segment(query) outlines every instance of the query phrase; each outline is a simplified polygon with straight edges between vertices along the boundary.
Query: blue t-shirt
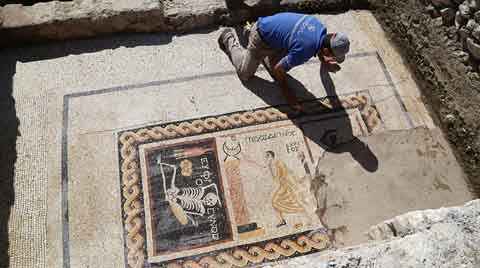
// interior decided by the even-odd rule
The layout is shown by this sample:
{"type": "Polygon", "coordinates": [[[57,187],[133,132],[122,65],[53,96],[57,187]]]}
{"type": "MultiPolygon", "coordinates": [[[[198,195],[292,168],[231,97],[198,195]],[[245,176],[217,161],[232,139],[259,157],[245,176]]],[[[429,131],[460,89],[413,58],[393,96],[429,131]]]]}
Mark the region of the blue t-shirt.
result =
{"type": "Polygon", "coordinates": [[[304,63],[317,54],[327,34],[327,29],[320,21],[313,16],[296,13],[279,13],[275,15],[267,17],[261,17],[258,22],[259,31],[266,43],[273,48],[279,50],[285,50],[289,53],[280,61],[284,69],[287,71],[294,67],[304,63]]]}

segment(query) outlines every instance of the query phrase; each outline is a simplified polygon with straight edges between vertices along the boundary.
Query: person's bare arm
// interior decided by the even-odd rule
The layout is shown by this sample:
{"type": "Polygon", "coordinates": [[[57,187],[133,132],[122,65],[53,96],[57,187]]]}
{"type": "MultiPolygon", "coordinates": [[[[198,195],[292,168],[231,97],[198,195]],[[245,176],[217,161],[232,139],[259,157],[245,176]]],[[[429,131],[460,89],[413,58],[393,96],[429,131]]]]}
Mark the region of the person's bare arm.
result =
{"type": "Polygon", "coordinates": [[[272,177],[276,178],[277,177],[277,173],[275,168],[274,168],[273,164],[270,164],[269,166],[269,170],[272,176],[272,177]]]}
{"type": "Polygon", "coordinates": [[[277,62],[272,71],[274,77],[279,84],[280,87],[284,96],[289,104],[297,111],[301,111],[303,109],[302,108],[296,97],[291,90],[288,85],[287,80],[287,75],[283,67],[280,62],[277,62]]]}

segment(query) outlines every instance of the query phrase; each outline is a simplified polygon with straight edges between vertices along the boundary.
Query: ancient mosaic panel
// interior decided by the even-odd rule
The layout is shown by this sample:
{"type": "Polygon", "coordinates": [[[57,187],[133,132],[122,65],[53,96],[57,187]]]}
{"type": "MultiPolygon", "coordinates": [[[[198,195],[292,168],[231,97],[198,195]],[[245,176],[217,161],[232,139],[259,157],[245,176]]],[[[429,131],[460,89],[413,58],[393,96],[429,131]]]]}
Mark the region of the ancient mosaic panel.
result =
{"type": "Polygon", "coordinates": [[[368,135],[382,127],[380,116],[370,102],[368,91],[335,99],[324,99],[304,102],[305,112],[301,114],[294,113],[287,107],[273,107],[128,130],[119,133],[120,179],[123,194],[122,203],[127,267],[242,267],[259,265],[288,258],[317,252],[328,247],[329,238],[318,214],[318,199],[312,190],[312,180],[317,174],[316,165],[323,152],[357,137],[368,135]]]}
{"type": "Polygon", "coordinates": [[[145,195],[145,207],[147,234],[150,247],[149,256],[157,256],[186,249],[199,248],[218,243],[232,240],[232,233],[226,206],[216,150],[214,138],[186,143],[175,144],[171,146],[156,146],[142,150],[143,173],[143,191],[145,195]]]}

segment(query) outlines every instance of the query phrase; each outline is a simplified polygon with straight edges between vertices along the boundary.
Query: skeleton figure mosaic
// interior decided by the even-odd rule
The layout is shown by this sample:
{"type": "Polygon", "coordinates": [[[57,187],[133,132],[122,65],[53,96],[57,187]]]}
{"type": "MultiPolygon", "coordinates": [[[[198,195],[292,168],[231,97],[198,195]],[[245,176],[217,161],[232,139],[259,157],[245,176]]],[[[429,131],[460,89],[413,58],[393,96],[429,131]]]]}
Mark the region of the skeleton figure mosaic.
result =
{"type": "Polygon", "coordinates": [[[206,207],[212,207],[217,204],[221,204],[218,195],[218,189],[215,184],[211,184],[198,188],[190,187],[178,188],[175,184],[175,180],[177,171],[177,167],[175,165],[171,165],[167,163],[162,163],[161,154],[158,154],[156,159],[164,181],[164,190],[166,194],[166,200],[169,204],[172,211],[178,220],[182,225],[186,225],[190,220],[194,226],[198,226],[198,224],[190,215],[204,216],[206,212],[206,207]],[[171,182],[170,188],[167,188],[166,182],[167,178],[165,177],[164,166],[168,167],[173,169],[173,176],[170,178],[171,182]],[[207,192],[207,188],[213,188],[215,192],[207,192]]]}

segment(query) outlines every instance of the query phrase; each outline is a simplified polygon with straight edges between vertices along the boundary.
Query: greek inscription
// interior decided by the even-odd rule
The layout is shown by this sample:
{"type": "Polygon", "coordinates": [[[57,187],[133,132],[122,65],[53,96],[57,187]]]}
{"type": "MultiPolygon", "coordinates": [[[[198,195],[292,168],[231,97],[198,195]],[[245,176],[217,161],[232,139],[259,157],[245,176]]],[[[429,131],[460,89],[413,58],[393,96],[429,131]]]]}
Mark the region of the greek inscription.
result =
{"type": "Polygon", "coordinates": [[[210,233],[212,237],[213,240],[219,240],[220,238],[218,230],[218,227],[217,220],[215,212],[215,208],[209,208],[208,207],[207,212],[210,228],[210,233]]]}
{"type": "Polygon", "coordinates": [[[289,154],[298,152],[300,148],[300,142],[294,142],[292,143],[286,144],[286,149],[289,154]]]}
{"type": "Polygon", "coordinates": [[[273,139],[289,137],[295,137],[298,133],[294,130],[287,130],[283,131],[279,131],[253,136],[246,137],[241,141],[245,144],[248,144],[264,142],[269,141],[273,139]]]}

